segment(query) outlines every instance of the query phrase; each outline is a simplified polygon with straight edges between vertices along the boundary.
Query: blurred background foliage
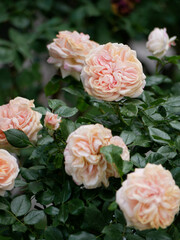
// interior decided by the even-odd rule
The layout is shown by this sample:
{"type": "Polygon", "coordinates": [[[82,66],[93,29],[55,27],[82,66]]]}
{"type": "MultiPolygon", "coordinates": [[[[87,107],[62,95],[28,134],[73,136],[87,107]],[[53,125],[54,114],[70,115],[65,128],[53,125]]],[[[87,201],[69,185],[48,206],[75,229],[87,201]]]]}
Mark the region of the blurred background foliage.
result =
{"type": "MultiPolygon", "coordinates": [[[[31,99],[39,100],[44,91],[44,86],[49,70],[54,70],[53,66],[45,65],[45,71],[42,65],[45,64],[48,57],[47,44],[51,42],[59,30],[76,30],[80,32],[88,33],[92,39],[100,43],[113,42],[117,42],[128,43],[132,41],[146,40],[149,33],[154,27],[166,28],[170,37],[176,35],[180,40],[180,33],[179,29],[180,21],[180,17],[179,13],[180,7],[180,0],[153,0],[149,1],[145,0],[61,0],[36,0],[32,1],[24,0],[4,0],[0,2],[0,81],[1,85],[0,98],[0,105],[19,95],[31,99]]],[[[173,79],[170,85],[162,86],[162,88],[171,89],[173,94],[179,94],[180,84],[180,76],[176,68],[174,67],[169,70],[168,76],[173,79]]],[[[176,53],[179,54],[180,44],[177,40],[176,49],[176,53]]],[[[147,66],[144,72],[148,73],[147,66]]]]}

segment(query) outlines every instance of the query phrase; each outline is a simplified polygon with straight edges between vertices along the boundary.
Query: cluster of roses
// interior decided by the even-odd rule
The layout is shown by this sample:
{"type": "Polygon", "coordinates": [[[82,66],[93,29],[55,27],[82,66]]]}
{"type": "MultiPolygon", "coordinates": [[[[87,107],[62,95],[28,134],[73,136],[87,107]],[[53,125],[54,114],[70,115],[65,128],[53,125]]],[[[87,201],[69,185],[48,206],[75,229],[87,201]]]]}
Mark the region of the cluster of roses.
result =
{"type": "MultiPolygon", "coordinates": [[[[114,43],[109,43],[104,45],[100,45],[90,40],[88,35],[80,34],[76,32],[62,31],[57,37],[48,47],[50,55],[48,62],[53,63],[60,68],[63,77],[71,75],[82,82],[85,89],[89,94],[99,99],[107,101],[119,101],[123,96],[136,97],[142,93],[145,82],[145,75],[143,74],[142,65],[136,57],[136,53],[126,45],[114,43]]],[[[127,175],[127,180],[123,182],[122,186],[117,192],[116,197],[116,201],[123,212],[128,226],[132,226],[141,230],[155,228],[165,228],[173,222],[175,214],[178,214],[180,203],[180,189],[175,183],[170,172],[164,169],[161,165],[147,164],[145,168],[140,168],[127,175]]],[[[113,144],[122,148],[121,158],[126,161],[130,160],[128,148],[119,136],[113,136],[110,130],[99,124],[93,125],[83,125],[69,135],[64,153],[66,174],[71,175],[76,184],[81,185],[88,189],[100,187],[103,183],[105,187],[109,186],[109,177],[120,177],[115,165],[108,162],[100,151],[102,147],[113,144]]],[[[6,190],[11,190],[14,185],[14,181],[18,174],[19,170],[16,159],[5,150],[11,148],[5,137],[4,131],[14,128],[21,130],[27,135],[32,142],[37,141],[37,133],[42,127],[40,122],[41,114],[33,110],[34,105],[32,101],[18,97],[8,103],[0,107],[0,194],[3,195],[6,190]]],[[[151,33],[147,45],[152,52],[163,56],[173,41],[169,38],[165,30],[156,29],[151,33]],[[167,44],[157,46],[157,41],[154,41],[156,35],[167,44]],[[159,36],[156,31],[160,31],[159,36]]],[[[61,119],[53,113],[47,112],[45,117],[44,124],[47,128],[54,131],[59,128],[61,119]]]]}
{"type": "MultiPolygon", "coordinates": [[[[38,138],[38,133],[43,127],[40,121],[42,115],[38,112],[33,110],[32,108],[35,107],[33,100],[29,100],[25,98],[19,97],[14,98],[16,99],[11,100],[8,104],[0,106],[0,195],[4,196],[5,190],[11,190],[14,186],[14,181],[18,174],[19,169],[16,158],[7,151],[16,152],[16,149],[9,144],[4,133],[6,131],[10,129],[17,129],[23,131],[28,137],[31,142],[36,142],[38,138]]],[[[59,115],[47,112],[44,121],[44,125],[50,130],[56,130],[59,128],[59,124],[62,119],[57,116],[59,115]]]]}

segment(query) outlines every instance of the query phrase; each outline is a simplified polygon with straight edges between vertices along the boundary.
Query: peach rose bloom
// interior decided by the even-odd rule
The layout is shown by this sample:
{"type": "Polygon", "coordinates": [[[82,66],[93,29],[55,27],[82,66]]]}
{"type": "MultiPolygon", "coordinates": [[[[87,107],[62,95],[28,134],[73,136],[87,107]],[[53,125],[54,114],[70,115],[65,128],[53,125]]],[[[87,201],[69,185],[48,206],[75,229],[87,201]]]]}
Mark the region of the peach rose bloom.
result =
{"type": "Polygon", "coordinates": [[[143,92],[143,88],[145,85],[145,76],[143,73],[142,65],[136,56],[136,52],[132,50],[126,45],[115,43],[107,43],[107,44],[99,46],[92,50],[86,58],[84,67],[81,74],[81,78],[85,91],[90,95],[98,99],[101,99],[107,101],[117,101],[125,97],[130,97],[134,98],[139,96],[143,92]]]}
{"type": "Polygon", "coordinates": [[[61,70],[62,77],[64,78],[69,75],[71,75],[78,80],[80,80],[80,76],[86,55],[88,54],[91,49],[99,45],[99,44],[93,41],[89,40],[89,35],[81,33],[79,33],[76,31],[71,32],[69,31],[61,31],[57,36],[57,38],[53,40],[53,42],[47,46],[49,53],[50,56],[48,60],[48,63],[55,64],[55,66],[61,70]]]}
{"type": "Polygon", "coordinates": [[[12,190],[14,186],[14,182],[16,178],[18,175],[19,169],[16,158],[10,154],[5,150],[4,149],[0,149],[0,196],[4,196],[6,190],[12,190]]]}
{"type": "Polygon", "coordinates": [[[99,124],[93,125],[84,125],[80,127],[76,130],[70,134],[67,140],[67,145],[64,152],[65,162],[65,169],[67,174],[72,176],[73,180],[79,185],[83,184],[85,188],[90,189],[98,187],[103,184],[106,188],[109,184],[108,178],[113,176],[115,177],[119,177],[118,173],[116,169],[115,165],[111,164],[106,161],[104,156],[100,152],[100,148],[114,143],[119,146],[123,148],[123,152],[121,156],[122,158],[125,156],[125,160],[129,160],[128,150],[122,140],[113,139],[111,132],[112,131],[108,129],[99,124]]]}
{"type": "Polygon", "coordinates": [[[169,226],[173,222],[175,215],[179,212],[180,200],[180,189],[175,183],[170,172],[166,170],[160,165],[150,164],[148,163],[145,168],[134,169],[136,171],[127,175],[127,180],[123,182],[122,187],[117,191],[116,196],[116,201],[123,212],[127,222],[127,226],[132,226],[140,230],[150,229],[155,228],[165,228],[169,226]]]}
{"type": "Polygon", "coordinates": [[[29,137],[30,141],[34,142],[37,141],[37,134],[42,127],[41,122],[40,124],[41,114],[33,110],[32,111],[32,107],[35,107],[34,103],[34,100],[29,100],[25,98],[20,97],[16,97],[14,100],[10,100],[9,104],[4,105],[0,106],[0,148],[8,148],[9,146],[4,133],[2,132],[11,129],[18,129],[22,131],[29,137]]]}
{"type": "Polygon", "coordinates": [[[171,45],[175,45],[175,42],[176,36],[174,36],[170,38],[169,37],[166,31],[166,28],[161,29],[159,28],[154,28],[154,30],[149,34],[148,38],[148,42],[146,44],[147,49],[156,57],[161,58],[165,55],[171,45]]]}
{"type": "Polygon", "coordinates": [[[45,118],[44,121],[45,127],[46,127],[51,130],[57,130],[59,128],[61,120],[61,117],[58,117],[58,114],[54,114],[50,112],[46,112],[45,118]]]}

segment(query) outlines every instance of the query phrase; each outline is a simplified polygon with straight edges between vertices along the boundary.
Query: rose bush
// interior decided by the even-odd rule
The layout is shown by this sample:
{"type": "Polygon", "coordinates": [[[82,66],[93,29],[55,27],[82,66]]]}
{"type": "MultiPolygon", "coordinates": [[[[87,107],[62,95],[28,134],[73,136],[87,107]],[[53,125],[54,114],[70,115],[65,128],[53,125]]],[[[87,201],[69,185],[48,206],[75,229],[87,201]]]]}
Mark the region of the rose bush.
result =
{"type": "MultiPolygon", "coordinates": [[[[142,65],[137,58],[135,52],[126,45],[109,43],[104,45],[99,45],[92,49],[87,49],[87,54],[77,55],[77,49],[70,48],[70,58],[74,64],[78,58],[81,64],[76,77],[81,74],[81,82],[76,81],[71,77],[62,79],[59,75],[52,78],[45,88],[45,92],[48,97],[48,106],[35,107],[33,101],[19,97],[0,107],[0,140],[1,148],[5,148],[10,145],[17,149],[19,170],[15,158],[5,150],[0,150],[0,193],[4,194],[0,199],[0,239],[11,240],[17,239],[46,240],[58,239],[63,240],[127,240],[131,239],[140,240],[154,240],[159,239],[176,240],[180,238],[179,211],[180,193],[180,138],[179,134],[180,126],[179,116],[180,108],[180,97],[167,93],[162,86],[166,85],[170,88],[175,88],[176,82],[159,72],[168,63],[179,65],[179,56],[165,57],[161,59],[149,57],[157,61],[156,74],[146,77],[146,85],[142,65]],[[62,99],[56,99],[61,88],[62,99]],[[5,191],[13,188],[13,191],[5,191]]],[[[72,39],[65,43],[63,39],[56,41],[66,47],[74,41],[74,33],[67,33],[72,39]]],[[[82,41],[91,41],[83,34],[75,33],[76,36],[85,39],[82,41]]],[[[62,69],[67,58],[62,60],[60,55],[52,55],[60,59],[62,69]]],[[[84,53],[84,45],[78,44],[78,52],[84,53]]],[[[65,74],[72,74],[74,67],[70,71],[65,74]]]]}

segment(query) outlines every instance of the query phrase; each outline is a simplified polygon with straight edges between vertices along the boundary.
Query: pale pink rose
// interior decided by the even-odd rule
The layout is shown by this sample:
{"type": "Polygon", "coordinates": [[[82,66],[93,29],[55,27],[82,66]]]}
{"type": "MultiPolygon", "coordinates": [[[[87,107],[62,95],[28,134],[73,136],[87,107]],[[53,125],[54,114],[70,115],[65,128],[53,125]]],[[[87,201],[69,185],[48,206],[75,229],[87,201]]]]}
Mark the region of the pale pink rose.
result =
{"type": "Polygon", "coordinates": [[[166,31],[166,28],[160,29],[161,28],[156,28],[149,34],[148,38],[148,42],[146,44],[147,49],[155,56],[159,58],[162,58],[166,53],[171,45],[175,45],[175,42],[176,36],[174,36],[170,38],[169,37],[166,31]]]}
{"type": "Polygon", "coordinates": [[[57,130],[59,128],[61,120],[61,117],[58,117],[58,114],[54,114],[50,112],[46,112],[45,118],[44,121],[45,127],[46,127],[51,130],[57,130]]]}
{"type": "Polygon", "coordinates": [[[143,88],[145,85],[145,76],[143,73],[142,65],[136,56],[136,52],[132,50],[126,45],[114,43],[107,43],[107,44],[99,46],[92,50],[86,58],[84,67],[81,74],[81,78],[84,88],[88,94],[96,98],[101,99],[107,101],[117,101],[121,99],[126,96],[133,98],[139,96],[143,92],[143,88]]]}
{"type": "Polygon", "coordinates": [[[136,171],[127,175],[127,180],[123,182],[122,187],[117,191],[116,196],[116,201],[123,212],[127,222],[127,226],[132,226],[140,230],[150,229],[155,228],[165,228],[169,226],[173,221],[175,216],[179,211],[180,201],[180,189],[175,183],[170,172],[162,167],[162,165],[147,164],[145,168],[134,169],[136,171]]]}
{"type": "Polygon", "coordinates": [[[9,148],[9,145],[3,132],[9,129],[18,129],[22,131],[29,137],[30,141],[34,142],[37,141],[37,134],[42,127],[41,122],[40,124],[41,114],[31,109],[35,106],[33,102],[35,100],[29,100],[21,97],[17,97],[13,100],[10,100],[9,104],[4,105],[0,106],[0,148],[9,148]]]}
{"type": "MultiPolygon", "coordinates": [[[[100,148],[114,143],[114,140],[111,141],[112,137],[111,130],[108,129],[99,124],[93,125],[84,125],[80,127],[72,133],[69,136],[67,140],[67,145],[64,152],[65,162],[65,169],[67,174],[72,176],[74,181],[79,185],[83,184],[85,188],[89,189],[98,187],[103,184],[106,188],[109,184],[108,178],[113,176],[115,177],[119,177],[115,166],[111,164],[106,161],[104,156],[100,152],[100,148]]],[[[123,142],[116,141],[117,145],[123,148],[123,152],[121,156],[123,159],[124,154],[127,150],[125,147],[123,142]]],[[[123,160],[129,160],[128,158],[123,160]]]]}
{"type": "Polygon", "coordinates": [[[53,40],[53,42],[47,46],[50,56],[48,60],[48,63],[56,64],[54,65],[61,70],[62,77],[64,78],[69,75],[71,75],[78,80],[80,80],[80,76],[86,55],[88,54],[90,50],[98,45],[96,42],[89,40],[89,35],[81,33],[79,33],[76,31],[71,32],[69,31],[61,31],[57,36],[57,38],[53,40]]]}
{"type": "Polygon", "coordinates": [[[5,150],[4,149],[0,149],[0,196],[4,196],[6,190],[12,190],[14,186],[14,182],[18,174],[19,170],[19,169],[16,158],[10,154],[5,150]]]}

